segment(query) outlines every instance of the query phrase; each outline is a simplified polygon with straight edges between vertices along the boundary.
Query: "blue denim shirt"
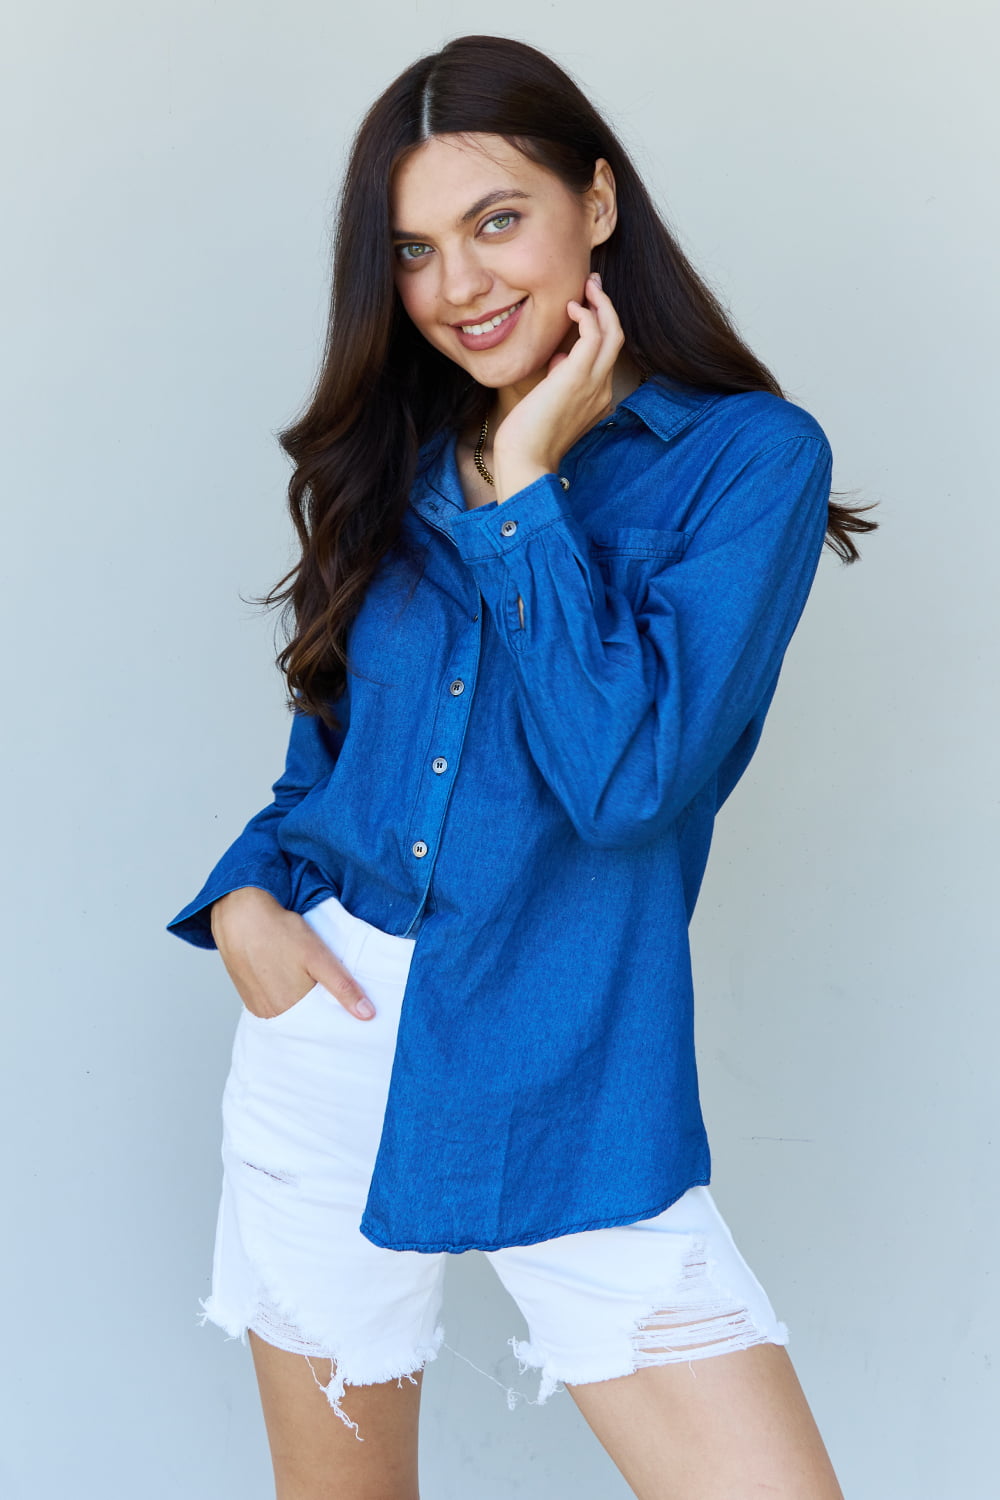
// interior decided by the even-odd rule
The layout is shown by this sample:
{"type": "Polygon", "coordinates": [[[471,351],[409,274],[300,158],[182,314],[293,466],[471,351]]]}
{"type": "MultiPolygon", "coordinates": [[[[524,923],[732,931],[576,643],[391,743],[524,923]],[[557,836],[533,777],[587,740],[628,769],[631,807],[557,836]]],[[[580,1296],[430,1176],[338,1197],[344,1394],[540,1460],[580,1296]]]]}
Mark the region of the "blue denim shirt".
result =
{"type": "Polygon", "coordinates": [[[286,766],[269,805],[253,817],[170,928],[191,943],[213,947],[207,908],[221,894],[252,883],[301,913],[333,894],[354,914],[390,933],[415,937],[381,1138],[360,1229],[374,1244],[423,1252],[492,1249],[655,1216],[711,1171],[696,1074],[688,929],[708,855],[714,817],[754,754],[785,651],[808,595],[825,538],[832,458],[823,430],[805,410],[768,393],[711,394],[654,376],[579,440],[559,466],[505,501],[465,509],[451,433],[426,443],[400,537],[377,570],[346,641],[355,673],[337,707],[345,727],[333,734],[311,715],[293,714],[286,766]]]}

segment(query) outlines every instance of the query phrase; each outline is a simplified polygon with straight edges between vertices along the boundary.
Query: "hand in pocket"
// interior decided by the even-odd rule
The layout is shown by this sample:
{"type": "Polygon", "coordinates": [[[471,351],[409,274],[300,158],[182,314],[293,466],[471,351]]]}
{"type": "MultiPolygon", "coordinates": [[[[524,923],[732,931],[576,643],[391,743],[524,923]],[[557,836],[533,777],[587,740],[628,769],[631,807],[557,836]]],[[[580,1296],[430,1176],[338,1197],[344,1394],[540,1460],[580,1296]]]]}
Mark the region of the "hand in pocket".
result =
{"type": "Polygon", "coordinates": [[[255,887],[242,887],[214,901],[210,914],[213,937],[230,977],[248,1011],[259,1019],[273,1019],[293,1007],[319,983],[352,1015],[364,1021],[374,1016],[374,1008],[358,983],[302,917],[283,908],[270,893],[255,887]]]}

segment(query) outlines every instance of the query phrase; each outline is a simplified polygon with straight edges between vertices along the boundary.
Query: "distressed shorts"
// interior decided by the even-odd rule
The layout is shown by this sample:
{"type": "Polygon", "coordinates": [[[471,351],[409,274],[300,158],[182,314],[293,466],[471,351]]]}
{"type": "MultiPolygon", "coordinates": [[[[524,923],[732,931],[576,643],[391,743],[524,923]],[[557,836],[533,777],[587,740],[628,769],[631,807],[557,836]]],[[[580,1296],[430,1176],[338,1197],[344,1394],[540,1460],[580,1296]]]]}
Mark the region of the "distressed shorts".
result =
{"type": "MultiPolygon", "coordinates": [[[[352,914],[333,896],[305,914],[310,924],[372,999],[377,1014],[369,1022],[356,1019],[320,984],[277,1018],[260,1019],[244,1008],[238,1023],[223,1099],[223,1182],[217,1222],[211,1292],[201,1316],[243,1340],[248,1329],[280,1349],[334,1362],[324,1392],[335,1413],[361,1437],[342,1405],[345,1387],[414,1377],[445,1342],[440,1316],[447,1253],[396,1251],[374,1245],[358,1229],[378,1149],[404,989],[415,940],[386,933],[352,914]]],[[[540,1370],[539,1405],[560,1386],[620,1377],[646,1366],[699,1359],[765,1342],[788,1343],[788,1333],[741,1254],[707,1187],[698,1184],[656,1217],[626,1225],[576,1232],[542,1242],[482,1252],[521,1311],[530,1337],[508,1339],[522,1371],[540,1370]]],[[[509,1407],[520,1394],[508,1389],[509,1407]]]]}

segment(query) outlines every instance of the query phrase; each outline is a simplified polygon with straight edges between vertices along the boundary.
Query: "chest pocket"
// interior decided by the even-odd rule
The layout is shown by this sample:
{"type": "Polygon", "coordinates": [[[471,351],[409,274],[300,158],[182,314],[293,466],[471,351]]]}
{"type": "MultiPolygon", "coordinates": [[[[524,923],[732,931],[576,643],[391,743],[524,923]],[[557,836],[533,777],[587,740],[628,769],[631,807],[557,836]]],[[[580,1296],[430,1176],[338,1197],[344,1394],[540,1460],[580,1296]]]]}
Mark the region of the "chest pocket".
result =
{"type": "Polygon", "coordinates": [[[682,557],[687,547],[688,535],[683,531],[636,527],[600,528],[589,537],[590,550],[599,559],[603,556],[613,556],[647,558],[661,558],[673,561],[682,557]]]}
{"type": "Polygon", "coordinates": [[[683,531],[638,527],[615,527],[596,529],[588,538],[590,554],[605,581],[613,588],[624,594],[633,604],[640,605],[645,598],[650,579],[661,572],[663,568],[682,559],[688,544],[688,535],[683,531]]]}

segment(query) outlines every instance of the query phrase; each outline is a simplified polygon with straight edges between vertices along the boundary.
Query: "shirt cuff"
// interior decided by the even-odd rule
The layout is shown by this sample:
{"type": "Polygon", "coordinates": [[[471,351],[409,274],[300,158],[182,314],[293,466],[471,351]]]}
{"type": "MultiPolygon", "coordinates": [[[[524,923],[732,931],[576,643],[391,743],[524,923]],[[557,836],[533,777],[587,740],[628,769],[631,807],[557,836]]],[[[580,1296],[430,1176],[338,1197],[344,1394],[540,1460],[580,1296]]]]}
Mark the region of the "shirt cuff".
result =
{"type": "Polygon", "coordinates": [[[546,473],[504,502],[493,502],[464,511],[450,522],[452,537],[464,561],[471,563],[504,555],[517,550],[546,527],[558,522],[564,523],[573,519],[561,482],[556,474],[546,473]]]}
{"type": "Polygon", "coordinates": [[[290,886],[287,864],[282,860],[280,864],[267,865],[257,864],[211,876],[197,896],[167,924],[167,931],[200,948],[215,949],[216,945],[211,931],[210,908],[216,900],[236,889],[251,886],[266,890],[282,905],[288,905],[290,886]]]}

